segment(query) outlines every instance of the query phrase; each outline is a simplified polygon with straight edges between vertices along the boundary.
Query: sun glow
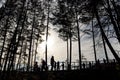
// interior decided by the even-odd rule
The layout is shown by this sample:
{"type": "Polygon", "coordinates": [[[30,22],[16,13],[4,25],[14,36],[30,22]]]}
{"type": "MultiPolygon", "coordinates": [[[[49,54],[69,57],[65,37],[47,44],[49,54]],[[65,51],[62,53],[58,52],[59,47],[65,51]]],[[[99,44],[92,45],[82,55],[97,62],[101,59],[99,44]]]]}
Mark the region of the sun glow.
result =
{"type": "MultiPolygon", "coordinates": [[[[53,46],[54,41],[52,37],[49,37],[47,41],[47,45],[49,49],[50,48],[53,46]]],[[[45,44],[46,46],[46,41],[45,44]]]]}
{"type": "Polygon", "coordinates": [[[53,37],[49,36],[46,44],[46,41],[43,41],[40,45],[39,43],[38,50],[39,51],[41,52],[41,50],[43,54],[45,51],[45,47],[47,43],[47,47],[48,51],[52,50],[52,47],[54,43],[54,38],[53,37]]]}

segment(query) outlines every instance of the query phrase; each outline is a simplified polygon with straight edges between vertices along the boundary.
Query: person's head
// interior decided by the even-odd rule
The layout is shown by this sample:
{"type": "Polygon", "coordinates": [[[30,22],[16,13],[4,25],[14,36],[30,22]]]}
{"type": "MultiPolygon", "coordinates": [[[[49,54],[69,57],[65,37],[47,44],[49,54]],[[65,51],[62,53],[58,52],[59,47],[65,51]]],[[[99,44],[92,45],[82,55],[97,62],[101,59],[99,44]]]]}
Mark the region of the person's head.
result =
{"type": "Polygon", "coordinates": [[[35,64],[38,64],[38,62],[35,62],[35,64]]]}
{"type": "Polygon", "coordinates": [[[43,59],[41,59],[41,62],[46,61],[43,59]]]}

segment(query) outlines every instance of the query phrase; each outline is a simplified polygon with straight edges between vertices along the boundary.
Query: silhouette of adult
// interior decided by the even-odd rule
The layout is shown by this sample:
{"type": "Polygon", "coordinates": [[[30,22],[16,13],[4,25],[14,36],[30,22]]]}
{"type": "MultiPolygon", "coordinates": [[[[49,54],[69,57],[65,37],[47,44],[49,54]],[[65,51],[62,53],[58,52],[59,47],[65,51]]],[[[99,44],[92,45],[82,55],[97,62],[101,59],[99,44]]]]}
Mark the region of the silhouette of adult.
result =
{"type": "Polygon", "coordinates": [[[103,63],[106,64],[106,61],[103,57],[103,63]]]}
{"type": "Polygon", "coordinates": [[[50,61],[51,67],[51,71],[52,71],[54,67],[54,61],[55,63],[54,58],[54,56],[51,57],[51,63],[50,61]]]}
{"type": "Polygon", "coordinates": [[[89,66],[90,70],[92,66],[91,63],[92,62],[89,62],[89,66]]]}
{"type": "Polygon", "coordinates": [[[71,65],[68,63],[67,69],[70,70],[71,70],[71,65]]]}
{"type": "Polygon", "coordinates": [[[47,68],[47,65],[45,61],[45,60],[42,59],[42,65],[41,70],[44,71],[45,70],[46,72],[47,68]]]}
{"type": "Polygon", "coordinates": [[[56,61],[54,61],[54,68],[56,71],[56,61]]]}
{"type": "Polygon", "coordinates": [[[83,69],[85,69],[85,63],[83,63],[83,69]]]}
{"type": "Polygon", "coordinates": [[[64,62],[62,62],[62,70],[64,70],[64,62]]]}
{"type": "Polygon", "coordinates": [[[97,69],[101,69],[100,60],[98,58],[96,65],[97,69]]]}
{"type": "Polygon", "coordinates": [[[58,60],[57,65],[57,70],[60,70],[60,64],[58,60]]]}
{"type": "Polygon", "coordinates": [[[38,62],[35,62],[34,65],[34,70],[35,72],[38,71],[38,62]]]}

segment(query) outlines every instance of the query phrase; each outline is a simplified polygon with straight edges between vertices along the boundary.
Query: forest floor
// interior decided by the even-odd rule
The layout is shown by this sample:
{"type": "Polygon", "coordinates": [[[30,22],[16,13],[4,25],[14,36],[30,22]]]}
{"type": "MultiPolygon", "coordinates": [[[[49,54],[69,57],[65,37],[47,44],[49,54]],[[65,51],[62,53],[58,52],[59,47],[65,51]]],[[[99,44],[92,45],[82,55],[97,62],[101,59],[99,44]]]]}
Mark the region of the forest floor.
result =
{"type": "Polygon", "coordinates": [[[31,72],[17,72],[15,71],[16,72],[11,72],[11,75],[9,76],[10,77],[6,76],[7,78],[4,80],[120,80],[120,69],[115,67],[110,68],[108,67],[104,68],[100,67],[102,68],[96,68],[92,69],[94,68],[89,69],[75,70],[68,70],[52,71],[47,71],[31,72]]]}

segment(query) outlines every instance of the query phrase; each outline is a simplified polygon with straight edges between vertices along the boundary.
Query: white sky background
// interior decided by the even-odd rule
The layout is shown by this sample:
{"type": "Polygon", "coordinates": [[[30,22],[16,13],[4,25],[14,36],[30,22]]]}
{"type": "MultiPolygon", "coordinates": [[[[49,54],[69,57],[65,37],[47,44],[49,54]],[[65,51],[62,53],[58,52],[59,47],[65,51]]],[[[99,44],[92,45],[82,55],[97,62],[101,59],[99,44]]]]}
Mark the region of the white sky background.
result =
{"type": "MultiPolygon", "coordinates": [[[[48,38],[49,38],[48,41],[48,63],[49,63],[51,56],[54,56],[55,60],[58,61],[64,61],[66,60],[67,52],[67,47],[66,42],[65,42],[61,39],[58,37],[58,33],[51,29],[49,31],[50,34],[48,38]]],[[[92,48],[93,43],[92,38],[89,39],[83,38],[87,36],[85,36],[83,37],[82,37],[81,41],[81,45],[82,53],[88,61],[94,61],[93,46],[92,48]]],[[[76,41],[77,42],[73,42],[72,51],[72,60],[73,62],[77,60],[78,60],[78,55],[79,57],[78,52],[78,42],[76,41]]],[[[45,48],[44,41],[41,45],[40,43],[38,49],[38,54],[39,54],[37,59],[38,61],[45,58],[45,48]]],[[[104,55],[103,47],[99,47],[98,49],[97,47],[97,58],[101,60],[104,58],[105,58],[105,53],[104,55]]],[[[110,59],[113,59],[113,56],[109,50],[107,46],[108,55],[110,59]]],[[[113,45],[115,49],[115,50],[120,48],[117,44],[116,46],[117,43],[113,45]]],[[[113,43],[115,39],[112,39],[111,42],[113,43]]]]}

